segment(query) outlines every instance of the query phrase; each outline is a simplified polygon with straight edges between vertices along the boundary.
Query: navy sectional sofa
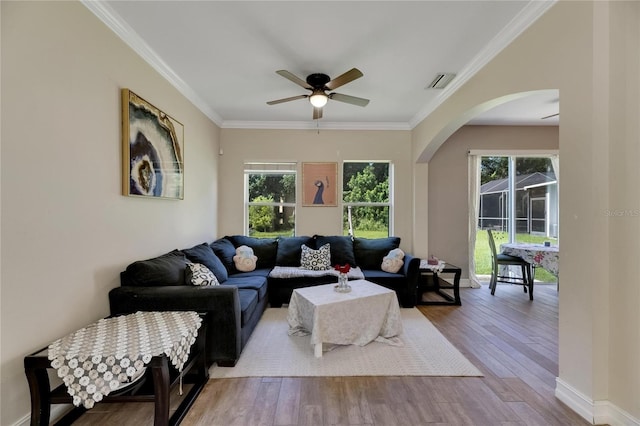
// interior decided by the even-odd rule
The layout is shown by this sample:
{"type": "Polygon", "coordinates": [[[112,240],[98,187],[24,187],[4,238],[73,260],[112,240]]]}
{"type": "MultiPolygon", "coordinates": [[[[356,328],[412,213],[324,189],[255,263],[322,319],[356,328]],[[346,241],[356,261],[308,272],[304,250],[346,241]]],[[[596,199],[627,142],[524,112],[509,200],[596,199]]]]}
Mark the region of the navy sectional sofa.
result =
{"type": "Polygon", "coordinates": [[[288,278],[278,278],[270,275],[276,266],[289,267],[299,267],[302,243],[314,249],[329,242],[331,250],[331,264],[359,266],[365,279],[396,291],[403,307],[415,306],[420,260],[406,253],[402,269],[395,274],[381,271],[382,259],[390,250],[399,247],[400,239],[396,237],[376,239],[353,238],[346,236],[283,237],[262,239],[237,235],[221,238],[211,243],[203,243],[188,249],[175,250],[155,258],[133,262],[121,274],[121,286],[110,290],[109,297],[111,314],[116,315],[144,311],[188,310],[207,313],[207,359],[210,365],[215,362],[223,366],[235,366],[245,345],[267,306],[278,307],[288,302],[293,290],[297,288],[337,282],[336,275],[288,278]],[[187,282],[185,271],[188,262],[203,264],[214,273],[220,284],[216,286],[194,286],[187,282]],[[233,261],[235,249],[244,244],[252,248],[257,259],[256,269],[250,272],[238,272],[233,261]]]}

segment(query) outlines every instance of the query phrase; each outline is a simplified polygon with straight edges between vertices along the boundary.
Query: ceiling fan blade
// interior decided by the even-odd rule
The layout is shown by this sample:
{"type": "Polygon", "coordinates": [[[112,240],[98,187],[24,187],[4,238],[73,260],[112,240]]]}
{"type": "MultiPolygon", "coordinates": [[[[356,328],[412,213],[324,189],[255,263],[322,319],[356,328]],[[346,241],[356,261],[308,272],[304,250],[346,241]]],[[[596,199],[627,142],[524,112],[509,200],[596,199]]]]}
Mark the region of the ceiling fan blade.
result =
{"type": "Polygon", "coordinates": [[[314,107],[313,112],[313,118],[314,120],[322,118],[323,112],[322,108],[320,108],[314,107]]]}
{"type": "Polygon", "coordinates": [[[352,68],[352,69],[348,71],[328,82],[325,86],[328,90],[333,90],[341,86],[350,82],[363,76],[363,73],[356,68],[352,68]]]}
{"type": "Polygon", "coordinates": [[[299,96],[288,97],[290,98],[285,98],[277,100],[269,101],[266,103],[269,105],[273,105],[277,104],[291,101],[301,99],[306,98],[309,96],[307,95],[297,95],[299,96]]]}
{"type": "Polygon", "coordinates": [[[367,99],[357,97],[338,93],[331,93],[328,97],[333,100],[339,101],[363,107],[365,107],[370,101],[367,99]]]}
{"type": "Polygon", "coordinates": [[[292,73],[288,71],[284,70],[277,70],[276,73],[302,87],[306,89],[312,90],[314,88],[313,87],[309,85],[306,81],[301,79],[292,73]]]}

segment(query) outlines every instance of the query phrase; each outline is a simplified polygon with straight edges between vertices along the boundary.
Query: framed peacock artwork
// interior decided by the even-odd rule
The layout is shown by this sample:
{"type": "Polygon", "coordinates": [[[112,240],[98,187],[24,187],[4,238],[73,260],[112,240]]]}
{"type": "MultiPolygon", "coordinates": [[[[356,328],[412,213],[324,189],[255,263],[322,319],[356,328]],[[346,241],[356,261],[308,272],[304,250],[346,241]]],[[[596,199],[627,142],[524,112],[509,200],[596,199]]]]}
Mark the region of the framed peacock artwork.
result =
{"type": "Polygon", "coordinates": [[[302,185],[303,197],[302,206],[316,206],[320,207],[325,206],[337,206],[337,163],[333,162],[312,163],[308,162],[302,162],[302,185]]]}

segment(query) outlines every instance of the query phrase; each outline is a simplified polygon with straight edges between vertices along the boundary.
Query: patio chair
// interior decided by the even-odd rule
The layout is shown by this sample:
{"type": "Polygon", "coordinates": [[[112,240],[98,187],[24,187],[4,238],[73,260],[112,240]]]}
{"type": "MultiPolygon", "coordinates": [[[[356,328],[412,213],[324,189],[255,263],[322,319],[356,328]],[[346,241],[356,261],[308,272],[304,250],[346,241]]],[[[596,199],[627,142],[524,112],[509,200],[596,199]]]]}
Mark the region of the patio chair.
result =
{"type": "Polygon", "coordinates": [[[501,253],[497,253],[493,235],[491,230],[487,230],[492,259],[492,273],[489,287],[491,291],[491,295],[495,295],[496,286],[498,282],[513,284],[522,285],[526,294],[528,290],[530,300],[533,300],[533,278],[531,270],[531,265],[522,258],[501,253]],[[514,276],[500,275],[500,266],[520,266],[522,273],[521,277],[514,276]]]}

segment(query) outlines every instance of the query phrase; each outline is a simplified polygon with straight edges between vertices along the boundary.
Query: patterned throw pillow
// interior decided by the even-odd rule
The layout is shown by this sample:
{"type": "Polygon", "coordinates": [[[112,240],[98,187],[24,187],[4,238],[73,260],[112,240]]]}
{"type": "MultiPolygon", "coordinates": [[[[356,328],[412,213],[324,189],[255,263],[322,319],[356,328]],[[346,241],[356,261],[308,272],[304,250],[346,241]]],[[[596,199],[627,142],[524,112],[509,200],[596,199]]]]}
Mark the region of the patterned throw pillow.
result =
{"type": "Polygon", "coordinates": [[[187,282],[195,286],[220,285],[216,277],[205,265],[198,263],[187,263],[186,274],[187,282]]]}
{"type": "Polygon", "coordinates": [[[312,249],[305,245],[302,245],[301,258],[301,268],[309,270],[326,270],[331,269],[330,244],[326,243],[317,250],[312,249]]]}

